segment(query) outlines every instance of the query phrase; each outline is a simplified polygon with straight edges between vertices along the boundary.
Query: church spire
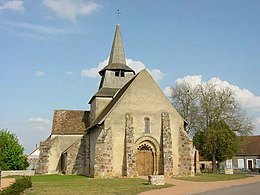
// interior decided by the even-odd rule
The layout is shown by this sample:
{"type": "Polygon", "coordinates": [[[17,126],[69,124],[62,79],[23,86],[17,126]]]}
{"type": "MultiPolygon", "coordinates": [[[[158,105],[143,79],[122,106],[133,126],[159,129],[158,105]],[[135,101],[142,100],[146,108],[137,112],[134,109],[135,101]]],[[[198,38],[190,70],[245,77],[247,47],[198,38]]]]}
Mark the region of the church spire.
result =
{"type": "Polygon", "coordinates": [[[109,61],[107,66],[101,70],[99,72],[100,75],[103,76],[105,71],[108,70],[122,70],[126,72],[135,72],[131,68],[126,65],[126,61],[124,51],[121,34],[120,27],[120,26],[121,25],[117,24],[114,36],[114,38],[110,54],[109,61]]]}

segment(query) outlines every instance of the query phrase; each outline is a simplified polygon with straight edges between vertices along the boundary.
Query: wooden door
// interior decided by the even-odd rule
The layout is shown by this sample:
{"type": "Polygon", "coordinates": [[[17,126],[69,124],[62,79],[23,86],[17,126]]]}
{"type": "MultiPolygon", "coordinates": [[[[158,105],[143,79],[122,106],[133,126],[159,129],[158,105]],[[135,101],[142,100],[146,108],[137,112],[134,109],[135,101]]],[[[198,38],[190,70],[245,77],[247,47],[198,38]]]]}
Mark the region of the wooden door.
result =
{"type": "Polygon", "coordinates": [[[248,169],[252,171],[253,167],[252,166],[252,160],[248,160],[248,169]]]}
{"type": "Polygon", "coordinates": [[[136,157],[136,165],[138,174],[142,176],[152,175],[154,171],[154,161],[153,152],[149,150],[139,150],[136,157]]]}

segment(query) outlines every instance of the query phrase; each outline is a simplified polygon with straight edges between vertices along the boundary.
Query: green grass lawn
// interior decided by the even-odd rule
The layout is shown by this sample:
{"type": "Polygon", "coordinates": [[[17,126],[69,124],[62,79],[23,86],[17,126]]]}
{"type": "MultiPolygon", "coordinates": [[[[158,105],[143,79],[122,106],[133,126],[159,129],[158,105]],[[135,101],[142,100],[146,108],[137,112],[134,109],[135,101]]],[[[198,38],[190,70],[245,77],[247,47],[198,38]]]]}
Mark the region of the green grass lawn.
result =
{"type": "Polygon", "coordinates": [[[202,174],[197,174],[193,177],[178,177],[174,179],[186,180],[185,181],[203,182],[208,182],[223,181],[232,180],[243,179],[251,176],[243,174],[237,174],[229,175],[218,173],[200,173],[202,174]]]}
{"type": "Polygon", "coordinates": [[[42,176],[32,176],[32,189],[26,190],[25,193],[26,195],[35,194],[39,195],[43,194],[60,195],[77,195],[81,194],[83,195],[87,194],[89,195],[96,194],[94,195],[111,194],[118,194],[116,195],[124,194],[128,195],[133,194],[137,194],[144,191],[148,191],[154,189],[158,189],[173,186],[169,184],[166,184],[163,186],[148,185],[146,180],[135,178],[108,179],[95,179],[82,176],[71,175],[44,175],[42,176]]]}

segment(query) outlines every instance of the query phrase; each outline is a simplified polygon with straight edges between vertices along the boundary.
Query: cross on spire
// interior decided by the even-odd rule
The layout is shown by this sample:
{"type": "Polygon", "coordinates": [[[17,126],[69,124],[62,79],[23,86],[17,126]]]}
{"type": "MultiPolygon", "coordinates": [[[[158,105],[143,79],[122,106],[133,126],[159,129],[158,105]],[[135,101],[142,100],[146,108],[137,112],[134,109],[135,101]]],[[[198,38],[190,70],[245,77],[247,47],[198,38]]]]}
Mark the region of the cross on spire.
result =
{"type": "Polygon", "coordinates": [[[116,13],[117,11],[117,23],[119,24],[120,15],[121,13],[119,9],[117,9],[116,13]]]}

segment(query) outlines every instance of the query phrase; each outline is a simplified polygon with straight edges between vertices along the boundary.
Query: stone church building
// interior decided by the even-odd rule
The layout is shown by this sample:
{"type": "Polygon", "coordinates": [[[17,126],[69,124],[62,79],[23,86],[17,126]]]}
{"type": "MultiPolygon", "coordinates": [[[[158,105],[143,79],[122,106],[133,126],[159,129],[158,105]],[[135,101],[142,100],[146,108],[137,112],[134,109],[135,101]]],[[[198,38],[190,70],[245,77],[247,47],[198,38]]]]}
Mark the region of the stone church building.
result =
{"type": "Polygon", "coordinates": [[[36,173],[43,174],[52,174],[56,173],[73,174],[80,174],[95,177],[135,177],[139,175],[147,175],[158,174],[167,176],[188,175],[194,175],[193,158],[193,143],[185,131],[185,121],[175,109],[146,69],[142,70],[137,74],[126,64],[119,23],[116,28],[108,65],[99,71],[101,78],[99,87],[97,91],[91,98],[89,102],[90,106],[90,111],[75,110],[55,110],[54,113],[52,131],[50,136],[40,144],[40,153],[36,173]]]}

